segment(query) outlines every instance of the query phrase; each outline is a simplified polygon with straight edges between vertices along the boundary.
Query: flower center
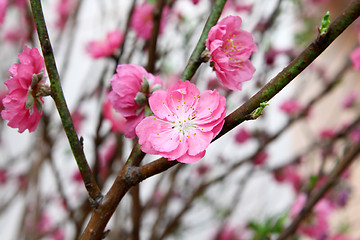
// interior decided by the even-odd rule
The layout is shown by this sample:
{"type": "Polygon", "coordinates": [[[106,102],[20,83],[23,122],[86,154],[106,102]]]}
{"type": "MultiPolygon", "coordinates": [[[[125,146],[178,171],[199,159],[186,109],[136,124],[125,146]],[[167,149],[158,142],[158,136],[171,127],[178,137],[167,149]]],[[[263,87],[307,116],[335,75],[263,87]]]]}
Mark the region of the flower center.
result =
{"type": "Polygon", "coordinates": [[[234,35],[233,34],[233,38],[228,39],[227,37],[226,42],[223,48],[223,52],[226,54],[229,59],[234,65],[234,66],[238,68],[243,68],[242,63],[245,61],[238,55],[242,54],[243,50],[247,47],[246,46],[242,46],[242,43],[238,41],[234,38],[236,36],[234,35]]]}
{"type": "Polygon", "coordinates": [[[179,133],[183,133],[183,135],[187,134],[191,131],[195,129],[196,127],[195,123],[189,118],[185,119],[180,119],[174,123],[174,121],[172,127],[175,129],[179,131],[179,133]]]}

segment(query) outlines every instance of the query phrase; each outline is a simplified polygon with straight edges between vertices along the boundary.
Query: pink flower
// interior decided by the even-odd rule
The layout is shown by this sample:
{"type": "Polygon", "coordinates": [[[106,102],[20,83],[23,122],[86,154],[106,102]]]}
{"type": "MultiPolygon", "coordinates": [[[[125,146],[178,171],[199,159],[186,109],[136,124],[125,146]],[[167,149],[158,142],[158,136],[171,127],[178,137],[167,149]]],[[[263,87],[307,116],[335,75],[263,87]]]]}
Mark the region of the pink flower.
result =
{"type": "Polygon", "coordinates": [[[118,66],[116,70],[118,72],[111,78],[112,90],[108,96],[110,101],[117,112],[121,113],[126,120],[124,132],[124,135],[129,138],[135,138],[135,128],[140,121],[145,118],[145,112],[148,108],[147,101],[152,92],[162,87],[162,80],[157,75],[156,77],[149,73],[141,66],[130,64],[123,64],[118,66]]]}
{"type": "Polygon", "coordinates": [[[224,11],[225,10],[229,9],[234,10],[239,13],[240,12],[247,13],[251,13],[251,12],[253,8],[253,4],[246,4],[242,2],[243,3],[238,3],[237,0],[233,0],[231,1],[227,1],[224,7],[224,11]]]}
{"type": "MultiPolygon", "coordinates": [[[[131,26],[132,28],[136,33],[138,38],[143,38],[141,39],[149,40],[151,37],[153,26],[153,13],[154,5],[147,2],[145,2],[139,6],[136,6],[134,10],[131,22],[131,26]]],[[[166,21],[165,17],[168,15],[168,9],[165,7],[163,10],[160,25],[159,33],[161,34],[163,31],[165,27],[166,21]]]]}
{"type": "Polygon", "coordinates": [[[57,4],[56,5],[56,13],[58,14],[58,18],[55,25],[61,29],[63,29],[70,14],[72,10],[75,7],[74,4],[73,0],[59,0],[57,4]]]}
{"type": "Polygon", "coordinates": [[[235,141],[238,143],[243,143],[250,139],[251,138],[251,134],[244,128],[242,128],[236,133],[235,137],[235,141]]]}
{"type": "Polygon", "coordinates": [[[0,25],[3,24],[5,18],[6,12],[8,5],[8,0],[0,0],[0,25]]]}
{"type": "Polygon", "coordinates": [[[320,132],[320,134],[319,134],[321,139],[324,140],[328,140],[334,137],[335,135],[336,134],[334,129],[328,128],[324,128],[326,129],[322,129],[320,132]]]}
{"type": "Polygon", "coordinates": [[[37,224],[37,229],[40,233],[44,233],[50,230],[51,226],[51,221],[50,217],[46,213],[42,212],[40,216],[40,218],[37,224]]]}
{"type": "Polygon", "coordinates": [[[2,185],[6,184],[8,177],[8,172],[6,168],[1,168],[0,171],[0,185],[2,185]]]}
{"type": "Polygon", "coordinates": [[[261,152],[257,154],[253,160],[254,165],[262,165],[266,162],[268,158],[268,154],[265,152],[261,152]]]}
{"type": "Polygon", "coordinates": [[[109,101],[108,93],[105,98],[105,101],[103,105],[103,114],[104,118],[110,121],[111,125],[111,131],[115,133],[123,133],[125,128],[126,119],[118,112],[116,112],[110,100],[109,101]]]}
{"type": "Polygon", "coordinates": [[[169,159],[185,163],[191,163],[200,159],[205,155],[205,151],[211,141],[220,131],[224,123],[226,99],[218,94],[216,90],[207,90],[201,93],[196,86],[188,81],[184,82],[178,81],[167,91],[161,90],[155,91],[149,99],[149,105],[155,116],[148,117],[141,121],[136,128],[136,133],[139,138],[139,143],[143,152],[153,154],[157,154],[169,159]]]}
{"type": "Polygon", "coordinates": [[[360,47],[358,47],[351,53],[350,57],[352,61],[353,65],[354,68],[358,70],[360,70],[360,47]]]}
{"type": "Polygon", "coordinates": [[[83,121],[85,118],[85,116],[81,113],[79,109],[76,109],[71,115],[75,129],[78,133],[79,132],[83,121]]]}
{"type": "Polygon", "coordinates": [[[342,107],[346,109],[352,107],[354,104],[358,96],[358,92],[355,90],[353,90],[347,93],[345,98],[344,98],[342,103],[342,107]]]}
{"type": "Polygon", "coordinates": [[[51,239],[54,240],[64,240],[65,238],[65,236],[64,229],[60,228],[56,228],[56,230],[51,233],[51,239]]]}
{"type": "Polygon", "coordinates": [[[100,171],[99,169],[100,174],[104,177],[106,176],[106,173],[109,168],[109,164],[111,160],[116,152],[117,144],[116,138],[113,136],[111,137],[106,139],[106,140],[101,146],[98,152],[99,163],[100,171]]]}
{"type": "Polygon", "coordinates": [[[280,105],[280,110],[281,110],[285,113],[289,115],[292,115],[298,113],[302,108],[301,104],[295,99],[289,99],[285,101],[280,105]]]}
{"type": "Polygon", "coordinates": [[[335,235],[330,238],[330,240],[352,240],[352,238],[346,236],[340,233],[339,233],[335,235]]]}
{"type": "Polygon", "coordinates": [[[90,41],[86,46],[86,50],[92,57],[96,59],[102,57],[107,57],[113,55],[116,50],[120,47],[124,40],[124,36],[119,30],[115,30],[110,32],[106,34],[106,39],[97,41],[90,41]]]}
{"type": "MultiPolygon", "coordinates": [[[[321,199],[315,206],[312,213],[306,218],[306,222],[304,220],[298,229],[298,232],[315,239],[319,239],[327,233],[329,226],[328,221],[329,217],[333,210],[330,203],[325,199],[321,199]]],[[[295,202],[291,208],[290,213],[292,220],[299,214],[303,207],[306,201],[306,194],[300,194],[295,202]]]]}
{"type": "Polygon", "coordinates": [[[8,88],[9,93],[3,100],[3,104],[6,109],[1,112],[1,117],[4,119],[9,120],[8,126],[19,129],[20,134],[27,129],[31,132],[37,128],[42,112],[42,106],[43,102],[41,96],[49,95],[49,91],[45,85],[43,85],[44,60],[36,48],[30,49],[24,45],[23,52],[18,55],[21,64],[15,64],[8,70],[12,76],[4,83],[8,88]]]}
{"type": "Polygon", "coordinates": [[[349,136],[350,140],[354,143],[360,142],[360,126],[359,126],[355,128],[350,131],[349,136]]]}
{"type": "Polygon", "coordinates": [[[208,35],[208,39],[206,43],[207,48],[210,50],[211,57],[210,61],[215,71],[217,76],[223,84],[225,86],[232,90],[241,89],[242,87],[242,82],[250,80],[255,72],[255,69],[249,59],[252,53],[257,50],[257,46],[254,43],[252,35],[250,33],[240,29],[242,21],[240,17],[236,16],[228,16],[212,27],[208,35]]]}
{"type": "Polygon", "coordinates": [[[80,171],[77,169],[76,169],[72,176],[72,180],[77,183],[82,183],[83,181],[80,171]]]}
{"type": "Polygon", "coordinates": [[[296,168],[292,165],[288,165],[274,172],[274,177],[276,181],[281,182],[287,182],[291,183],[295,191],[298,192],[300,189],[301,185],[303,181],[302,177],[299,174],[296,170],[296,168]]]}

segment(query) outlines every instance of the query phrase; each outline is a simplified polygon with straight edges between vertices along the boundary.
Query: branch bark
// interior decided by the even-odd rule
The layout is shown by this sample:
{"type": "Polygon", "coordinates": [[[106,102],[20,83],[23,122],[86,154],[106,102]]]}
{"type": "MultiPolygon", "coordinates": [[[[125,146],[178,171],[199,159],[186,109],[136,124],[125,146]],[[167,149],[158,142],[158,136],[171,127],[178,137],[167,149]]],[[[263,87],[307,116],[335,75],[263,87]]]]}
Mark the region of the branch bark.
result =
{"type": "Polygon", "coordinates": [[[44,17],[40,0],[30,0],[33,16],[37,30],[40,43],[51,85],[51,95],[54,101],[59,114],[67,137],[72,151],[78,166],[90,198],[95,205],[95,206],[101,202],[103,196],[97,184],[83,152],[83,146],[76,133],[72,119],[68,108],[65,99],[60,82],[59,74],[56,65],[44,17]]]}

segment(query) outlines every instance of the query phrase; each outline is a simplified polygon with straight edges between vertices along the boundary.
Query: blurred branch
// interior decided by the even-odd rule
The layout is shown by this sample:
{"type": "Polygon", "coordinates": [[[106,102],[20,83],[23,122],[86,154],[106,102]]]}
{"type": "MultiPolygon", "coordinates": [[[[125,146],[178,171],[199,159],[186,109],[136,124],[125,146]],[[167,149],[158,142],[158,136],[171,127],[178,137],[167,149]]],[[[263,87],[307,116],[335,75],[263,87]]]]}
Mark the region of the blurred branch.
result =
{"type": "Polygon", "coordinates": [[[296,231],[301,222],[309,215],[313,208],[316,204],[330,189],[336,185],[343,172],[353,163],[357,156],[360,152],[360,142],[359,142],[346,151],[346,153],[343,158],[338,165],[334,167],[334,168],[327,178],[323,185],[315,192],[309,196],[303,208],[299,214],[295,218],[291,224],[284,230],[277,240],[285,240],[292,236],[296,231]]]}
{"type": "Polygon", "coordinates": [[[79,140],[68,108],[64,97],[60,82],[60,79],[56,65],[44,17],[40,0],[30,0],[31,6],[43,54],[47,71],[48,72],[51,85],[51,95],[56,105],[72,151],[77,163],[82,177],[89,195],[95,205],[100,202],[103,197],[96,183],[84,154],[82,144],[79,140]]]}
{"type": "Polygon", "coordinates": [[[156,60],[156,49],[158,37],[160,32],[161,20],[164,7],[166,0],[157,0],[153,12],[153,27],[151,37],[149,43],[148,60],[148,64],[146,68],[148,72],[153,73],[154,73],[156,60]]]}

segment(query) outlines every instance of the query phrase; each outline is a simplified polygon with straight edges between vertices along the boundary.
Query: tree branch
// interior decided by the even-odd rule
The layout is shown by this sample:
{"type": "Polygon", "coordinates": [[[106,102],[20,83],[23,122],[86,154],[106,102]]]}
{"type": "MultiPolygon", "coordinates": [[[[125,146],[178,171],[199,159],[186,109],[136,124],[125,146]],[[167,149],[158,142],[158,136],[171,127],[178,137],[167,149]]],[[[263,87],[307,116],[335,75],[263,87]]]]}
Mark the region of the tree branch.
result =
{"type": "Polygon", "coordinates": [[[284,88],[289,83],[307,67],[355,20],[360,16],[360,0],[354,0],[348,7],[329,27],[327,33],[323,35],[320,35],[297,57],[284,69],[249,100],[232,113],[225,118],[225,123],[223,128],[219,134],[215,139],[219,138],[247,119],[246,116],[255,110],[263,102],[268,101],[284,88]]]}
{"type": "Polygon", "coordinates": [[[95,181],[95,179],[92,173],[84,154],[82,144],[79,140],[68,108],[64,96],[60,83],[60,79],[56,65],[44,17],[40,0],[30,0],[33,15],[37,30],[40,43],[45,61],[46,68],[49,75],[51,86],[51,95],[56,105],[58,111],[66,134],[72,151],[77,163],[86,188],[93,203],[98,204],[103,197],[101,192],[95,181]]]}

